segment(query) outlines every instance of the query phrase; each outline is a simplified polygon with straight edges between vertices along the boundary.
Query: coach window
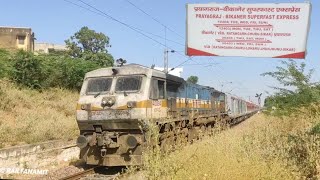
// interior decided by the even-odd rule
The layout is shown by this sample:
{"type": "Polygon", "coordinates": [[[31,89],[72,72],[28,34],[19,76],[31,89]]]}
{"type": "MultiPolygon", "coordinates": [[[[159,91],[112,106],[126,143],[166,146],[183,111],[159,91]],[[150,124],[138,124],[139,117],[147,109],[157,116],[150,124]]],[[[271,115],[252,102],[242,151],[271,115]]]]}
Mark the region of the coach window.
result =
{"type": "Polygon", "coordinates": [[[153,79],[152,82],[151,87],[150,98],[153,99],[164,99],[165,97],[165,82],[161,80],[155,79],[153,79]]]}

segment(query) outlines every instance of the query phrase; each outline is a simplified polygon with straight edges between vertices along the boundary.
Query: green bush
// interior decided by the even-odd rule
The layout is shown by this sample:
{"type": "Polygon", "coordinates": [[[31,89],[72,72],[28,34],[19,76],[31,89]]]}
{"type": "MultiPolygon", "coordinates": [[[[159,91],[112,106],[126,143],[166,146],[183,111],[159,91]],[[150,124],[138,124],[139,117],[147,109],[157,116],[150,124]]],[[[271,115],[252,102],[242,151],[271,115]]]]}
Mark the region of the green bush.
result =
{"type": "Polygon", "coordinates": [[[80,89],[82,85],[83,79],[86,73],[95,69],[102,67],[95,63],[96,62],[87,61],[80,59],[67,58],[63,63],[61,63],[61,70],[63,78],[61,81],[62,82],[62,86],[71,89],[80,89]]]}
{"type": "Polygon", "coordinates": [[[320,87],[319,82],[311,82],[311,78],[313,71],[312,69],[306,72],[305,67],[306,67],[305,63],[297,63],[292,60],[287,61],[282,61],[283,67],[277,66],[276,71],[272,72],[268,72],[261,74],[264,76],[269,76],[275,79],[280,83],[280,87],[272,87],[277,91],[274,95],[270,96],[265,99],[265,106],[269,112],[270,112],[274,115],[289,115],[293,113],[298,112],[301,107],[307,107],[313,103],[320,102],[320,87]]]}
{"type": "Polygon", "coordinates": [[[45,87],[61,87],[71,89],[75,89],[79,90],[81,87],[85,73],[86,73],[95,69],[100,68],[100,66],[94,62],[82,60],[82,59],[66,57],[64,56],[49,55],[45,55],[41,57],[43,65],[44,70],[46,75],[45,87]]]}
{"type": "MultiPolygon", "coordinates": [[[[71,58],[71,57],[58,54],[50,55],[39,55],[37,56],[24,51],[20,51],[14,55],[11,61],[6,57],[0,60],[0,65],[7,64],[8,69],[1,69],[0,73],[0,77],[6,77],[11,79],[17,83],[17,84],[32,88],[33,89],[43,89],[51,87],[60,87],[64,88],[80,90],[83,80],[85,73],[101,67],[97,62],[89,61],[77,58],[71,58]]],[[[1,50],[0,53],[1,56],[1,50]]]]}
{"type": "Polygon", "coordinates": [[[14,60],[14,69],[12,77],[13,80],[19,84],[35,89],[39,89],[43,88],[43,84],[46,78],[43,69],[40,59],[36,57],[32,54],[24,51],[20,51],[15,55],[14,60]]]}
{"type": "Polygon", "coordinates": [[[1,49],[0,50],[0,78],[10,77],[12,75],[13,67],[13,62],[10,57],[10,53],[8,51],[1,49]]]}

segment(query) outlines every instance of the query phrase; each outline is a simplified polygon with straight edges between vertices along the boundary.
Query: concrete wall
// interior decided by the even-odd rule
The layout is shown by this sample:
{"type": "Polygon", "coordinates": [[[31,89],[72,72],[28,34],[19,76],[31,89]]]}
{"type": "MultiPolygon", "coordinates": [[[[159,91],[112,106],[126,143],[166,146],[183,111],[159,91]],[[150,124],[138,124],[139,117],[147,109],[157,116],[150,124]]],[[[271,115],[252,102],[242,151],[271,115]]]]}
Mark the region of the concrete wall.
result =
{"type": "Polygon", "coordinates": [[[66,46],[65,45],[61,45],[49,43],[35,43],[35,46],[34,51],[37,53],[43,53],[48,54],[50,49],[57,51],[63,51],[67,50],[66,46]]]}
{"type": "Polygon", "coordinates": [[[34,48],[34,35],[32,32],[31,28],[10,27],[0,27],[0,48],[6,49],[10,51],[21,49],[26,50],[24,51],[29,51],[33,52],[34,48]],[[19,40],[20,38],[20,42],[19,40]]]}

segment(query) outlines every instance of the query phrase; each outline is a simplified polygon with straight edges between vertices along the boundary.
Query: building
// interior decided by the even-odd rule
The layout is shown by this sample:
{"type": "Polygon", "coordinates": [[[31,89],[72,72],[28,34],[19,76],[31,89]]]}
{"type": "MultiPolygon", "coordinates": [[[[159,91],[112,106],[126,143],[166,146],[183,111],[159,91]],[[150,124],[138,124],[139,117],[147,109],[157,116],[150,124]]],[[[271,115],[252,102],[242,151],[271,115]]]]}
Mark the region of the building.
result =
{"type": "Polygon", "coordinates": [[[35,47],[34,49],[35,53],[43,53],[47,54],[51,52],[62,51],[66,51],[67,49],[65,45],[61,45],[49,43],[35,43],[35,47]]]}
{"type": "Polygon", "coordinates": [[[33,52],[34,48],[34,34],[31,29],[32,28],[14,27],[0,27],[0,48],[5,49],[10,51],[14,51],[20,49],[27,51],[33,52]]]}
{"type": "MultiPolygon", "coordinates": [[[[169,74],[176,76],[181,77],[182,71],[183,73],[183,68],[175,68],[172,70],[171,71],[172,68],[168,68],[169,72],[169,74]]],[[[156,67],[153,69],[156,69],[162,71],[165,69],[162,67],[156,67]]]]}

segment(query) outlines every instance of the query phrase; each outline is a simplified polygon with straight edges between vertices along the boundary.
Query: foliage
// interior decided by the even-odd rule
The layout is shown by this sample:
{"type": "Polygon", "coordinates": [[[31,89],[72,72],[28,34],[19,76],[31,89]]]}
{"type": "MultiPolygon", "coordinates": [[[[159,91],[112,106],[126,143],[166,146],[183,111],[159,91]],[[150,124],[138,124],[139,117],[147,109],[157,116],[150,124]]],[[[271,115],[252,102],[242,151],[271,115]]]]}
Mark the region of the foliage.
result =
{"type": "Polygon", "coordinates": [[[35,89],[42,89],[52,87],[59,87],[79,90],[82,84],[83,78],[87,72],[101,67],[112,66],[114,61],[112,55],[109,54],[106,48],[109,46],[109,38],[102,33],[98,33],[86,27],[82,27],[80,31],[77,32],[67,40],[65,41],[68,48],[68,52],[60,51],[52,51],[48,54],[35,55],[30,52],[21,51],[11,54],[9,52],[0,49],[0,78],[6,78],[11,79],[20,85],[35,89]]]}
{"type": "Polygon", "coordinates": [[[12,79],[17,83],[21,85],[35,89],[42,89],[52,87],[59,87],[71,89],[75,89],[79,90],[81,87],[83,79],[86,73],[93,70],[101,67],[97,63],[76,58],[71,58],[67,56],[55,55],[47,55],[43,54],[43,55],[34,56],[33,54],[22,51],[19,51],[13,58],[14,63],[12,76],[7,76],[12,79]]]}
{"type": "Polygon", "coordinates": [[[320,101],[320,89],[318,83],[311,83],[311,77],[314,70],[309,70],[309,72],[306,72],[305,67],[305,63],[298,64],[292,60],[287,61],[282,61],[283,67],[276,67],[276,71],[272,72],[263,73],[262,76],[270,76],[276,79],[283,87],[271,87],[279,92],[274,95],[266,98],[265,102],[265,106],[270,109],[271,108],[277,109],[277,114],[289,114],[295,111],[296,108],[309,105],[311,103],[320,101]]]}
{"type": "Polygon", "coordinates": [[[10,57],[10,53],[7,51],[3,49],[0,49],[0,78],[8,77],[11,76],[13,69],[13,62],[10,57]]]}
{"type": "Polygon", "coordinates": [[[196,76],[190,76],[189,78],[188,76],[187,82],[189,82],[193,84],[197,84],[198,80],[198,77],[196,76]]]}
{"type": "Polygon", "coordinates": [[[66,45],[68,49],[68,53],[71,57],[76,58],[85,59],[83,60],[93,61],[97,63],[101,66],[112,66],[114,61],[112,56],[108,53],[107,48],[109,45],[109,37],[108,37],[102,33],[98,33],[93,30],[89,29],[88,27],[84,26],[77,32],[72,36],[69,39],[65,40],[66,45]]]}
{"type": "Polygon", "coordinates": [[[83,79],[86,73],[95,69],[100,68],[100,66],[98,64],[80,59],[76,60],[69,58],[67,59],[66,59],[61,63],[62,67],[61,66],[62,71],[62,75],[63,79],[61,80],[62,84],[61,86],[64,87],[71,89],[80,89],[82,85],[83,79]]]}
{"type": "Polygon", "coordinates": [[[41,89],[44,81],[45,80],[44,71],[43,66],[42,68],[41,60],[33,55],[34,54],[30,53],[20,50],[16,55],[14,59],[14,69],[12,78],[19,84],[24,85],[31,88],[37,89],[41,89]]]}

